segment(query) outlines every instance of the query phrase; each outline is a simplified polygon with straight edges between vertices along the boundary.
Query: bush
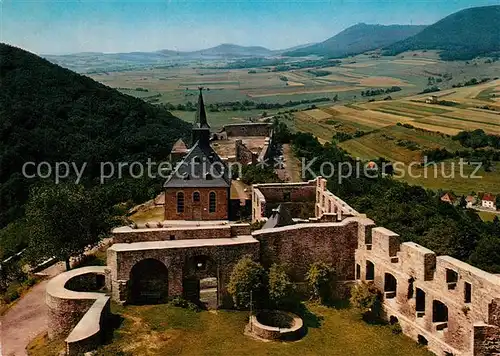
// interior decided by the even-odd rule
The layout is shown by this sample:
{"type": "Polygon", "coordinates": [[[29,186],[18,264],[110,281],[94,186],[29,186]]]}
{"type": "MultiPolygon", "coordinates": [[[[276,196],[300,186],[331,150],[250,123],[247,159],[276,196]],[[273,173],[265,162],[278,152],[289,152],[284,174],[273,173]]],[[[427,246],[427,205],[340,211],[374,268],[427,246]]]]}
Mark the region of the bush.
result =
{"type": "Polygon", "coordinates": [[[295,286],[291,281],[286,271],[286,267],[275,263],[271,267],[269,271],[268,282],[269,298],[276,308],[286,308],[294,305],[296,301],[295,294],[295,286]]]}
{"type": "Polygon", "coordinates": [[[311,297],[312,300],[320,301],[322,303],[326,302],[331,296],[331,290],[330,286],[334,278],[334,271],[333,267],[329,264],[322,262],[314,262],[310,267],[306,277],[307,282],[310,289],[311,297]]]}
{"type": "Polygon", "coordinates": [[[263,287],[266,285],[265,280],[265,270],[259,263],[255,262],[248,256],[240,259],[231,272],[230,279],[227,289],[233,300],[236,307],[242,309],[246,309],[250,307],[251,301],[259,307],[265,300],[265,296],[263,293],[263,287]]]}
{"type": "Polygon", "coordinates": [[[173,306],[182,308],[197,312],[201,311],[201,308],[196,304],[190,301],[184,299],[180,297],[175,297],[168,303],[173,306]]]}
{"type": "Polygon", "coordinates": [[[351,294],[350,301],[352,307],[356,309],[362,314],[365,319],[372,320],[378,319],[380,317],[381,305],[381,298],[380,291],[372,284],[363,282],[355,285],[351,290],[351,294]]]}
{"type": "Polygon", "coordinates": [[[16,300],[20,298],[20,291],[19,293],[18,287],[10,289],[4,294],[3,299],[4,303],[9,304],[16,300]]]}

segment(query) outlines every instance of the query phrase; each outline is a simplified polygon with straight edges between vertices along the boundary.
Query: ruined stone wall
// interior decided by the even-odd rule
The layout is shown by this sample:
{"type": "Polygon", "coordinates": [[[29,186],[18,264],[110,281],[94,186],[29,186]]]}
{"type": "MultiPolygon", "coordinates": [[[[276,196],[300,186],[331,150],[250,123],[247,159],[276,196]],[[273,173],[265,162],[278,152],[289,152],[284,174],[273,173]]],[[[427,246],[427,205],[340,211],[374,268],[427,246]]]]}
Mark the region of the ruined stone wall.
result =
{"type": "Polygon", "coordinates": [[[310,212],[314,211],[314,217],[321,220],[325,214],[331,215],[327,219],[339,221],[347,217],[361,215],[341,199],[333,194],[326,187],[327,180],[321,177],[315,179],[307,182],[295,183],[281,183],[257,184],[252,186],[252,221],[257,221],[269,216],[272,209],[282,203],[286,204],[293,217],[297,217],[306,218],[300,215],[299,211],[312,208],[310,212]],[[302,204],[307,202],[309,204],[302,204]]]}
{"type": "Polygon", "coordinates": [[[243,165],[245,165],[252,164],[256,162],[256,158],[252,152],[243,144],[242,140],[237,140],[235,141],[236,161],[243,165]]]}
{"type": "Polygon", "coordinates": [[[228,238],[232,236],[236,236],[232,231],[231,225],[227,224],[226,225],[208,226],[180,226],[169,228],[154,228],[156,227],[134,229],[130,227],[121,227],[113,230],[113,238],[114,243],[124,243],[152,241],[182,240],[187,239],[197,239],[202,238],[206,239],[223,238],[228,238]]]}
{"type": "Polygon", "coordinates": [[[133,266],[144,259],[155,259],[163,263],[168,271],[168,297],[183,296],[183,281],[186,264],[189,259],[196,256],[207,256],[212,260],[217,271],[219,301],[220,305],[230,306],[230,300],[226,288],[232,269],[239,259],[247,255],[258,261],[258,242],[248,236],[246,240],[241,243],[222,245],[202,243],[198,245],[194,243],[184,246],[177,241],[176,247],[168,247],[170,241],[160,245],[155,242],[135,243],[123,248],[123,244],[115,244],[108,249],[107,256],[108,265],[111,271],[112,298],[118,302],[126,302],[128,293],[127,286],[133,266]]]}
{"type": "Polygon", "coordinates": [[[304,281],[306,274],[311,264],[318,261],[330,263],[334,266],[337,275],[340,280],[354,280],[354,253],[358,244],[358,232],[372,223],[370,219],[352,218],[342,222],[328,223],[309,223],[254,231],[251,235],[260,242],[260,261],[268,269],[273,263],[283,263],[289,266],[291,275],[296,283],[304,281]]]}
{"type": "Polygon", "coordinates": [[[306,202],[307,207],[314,205],[316,188],[316,181],[308,181],[310,182],[292,183],[281,183],[257,184],[252,186],[252,221],[258,221],[269,216],[271,210],[281,203],[285,203],[293,217],[293,211],[300,211],[306,202]]]}
{"type": "Polygon", "coordinates": [[[412,242],[400,243],[399,235],[382,227],[372,228],[371,233],[359,237],[359,247],[356,251],[356,269],[359,273],[358,278],[365,281],[371,279],[370,264],[374,265],[373,282],[377,288],[384,292],[384,306],[388,318],[393,317],[397,318],[405,334],[416,340],[426,338],[429,349],[439,355],[472,355],[473,348],[477,350],[473,355],[492,355],[491,350],[495,349],[500,353],[500,340],[493,337],[498,331],[498,320],[500,320],[500,308],[496,307],[496,298],[500,297],[500,277],[488,273],[448,256],[436,256],[434,252],[412,242]],[[447,308],[447,318],[438,318],[442,310],[441,304],[447,308]],[[486,325],[482,327],[473,327],[478,323],[486,325]],[[393,277],[396,282],[395,288],[391,282],[393,277]]]}
{"type": "Polygon", "coordinates": [[[346,217],[359,215],[359,213],[345,202],[341,199],[330,192],[327,188],[327,180],[319,176],[314,182],[316,183],[316,195],[315,200],[316,204],[315,209],[315,216],[320,219],[325,214],[337,214],[337,220],[339,221],[346,217]]]}
{"type": "Polygon", "coordinates": [[[227,137],[242,136],[270,136],[271,128],[271,124],[267,123],[243,123],[241,124],[231,124],[223,126],[223,131],[227,133],[227,137]]]}

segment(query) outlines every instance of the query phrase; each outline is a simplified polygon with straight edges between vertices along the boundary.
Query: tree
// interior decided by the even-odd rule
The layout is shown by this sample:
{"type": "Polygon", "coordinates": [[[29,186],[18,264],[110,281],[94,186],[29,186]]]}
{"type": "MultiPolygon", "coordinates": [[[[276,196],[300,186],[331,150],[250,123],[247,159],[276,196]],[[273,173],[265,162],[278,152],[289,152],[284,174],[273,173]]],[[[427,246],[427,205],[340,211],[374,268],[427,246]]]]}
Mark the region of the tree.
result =
{"type": "Polygon", "coordinates": [[[227,289],[233,300],[236,307],[242,309],[246,309],[250,307],[252,298],[254,303],[260,305],[264,299],[263,291],[265,284],[265,269],[258,263],[253,261],[249,256],[245,256],[237,262],[232,271],[230,276],[230,280],[227,289]]]}
{"type": "Polygon", "coordinates": [[[286,266],[274,263],[271,267],[269,271],[268,281],[269,285],[268,284],[269,295],[270,301],[274,303],[277,308],[284,307],[293,303],[294,301],[295,286],[291,281],[286,271],[286,266]]]}
{"type": "Polygon", "coordinates": [[[331,294],[330,284],[333,281],[334,271],[333,267],[329,264],[322,262],[316,262],[311,264],[306,277],[310,290],[312,300],[318,300],[322,302],[327,301],[331,294]]]}
{"type": "Polygon", "coordinates": [[[97,243],[104,234],[108,232],[114,222],[110,212],[101,196],[94,191],[88,191],[79,185],[45,185],[33,189],[26,208],[27,214],[27,226],[30,236],[28,252],[32,260],[38,262],[53,257],[66,262],[66,269],[70,269],[69,260],[71,256],[81,255],[87,247],[97,243]]]}
{"type": "Polygon", "coordinates": [[[364,318],[373,319],[379,317],[381,309],[381,294],[379,290],[372,284],[363,282],[358,284],[351,288],[351,292],[350,303],[352,307],[356,309],[362,314],[364,318]]]}

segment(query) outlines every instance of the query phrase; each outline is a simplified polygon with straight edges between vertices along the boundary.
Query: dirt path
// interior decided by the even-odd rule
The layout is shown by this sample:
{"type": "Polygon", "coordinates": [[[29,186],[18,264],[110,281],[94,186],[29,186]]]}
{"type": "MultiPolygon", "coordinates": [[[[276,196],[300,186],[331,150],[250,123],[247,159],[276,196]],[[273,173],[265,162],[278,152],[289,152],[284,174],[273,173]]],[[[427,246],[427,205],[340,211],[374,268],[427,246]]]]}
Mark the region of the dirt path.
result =
{"type": "Polygon", "coordinates": [[[0,320],[1,324],[0,331],[1,349],[0,356],[12,356],[10,355],[20,356],[27,355],[25,349],[29,342],[35,337],[47,329],[46,321],[47,312],[45,302],[45,289],[49,279],[65,270],[63,263],[58,263],[42,271],[48,278],[34,286],[29,292],[7,311],[7,312],[0,320]]]}
{"type": "MultiPolygon", "coordinates": [[[[4,316],[0,318],[0,356],[23,356],[27,355],[26,348],[29,342],[47,329],[47,310],[45,302],[45,290],[49,279],[65,271],[65,263],[59,262],[38,273],[47,277],[47,278],[36,285],[6,312],[4,316]]],[[[112,240],[108,239],[104,239],[101,244],[106,245],[112,240]]],[[[85,254],[94,253],[98,247],[96,247],[85,254]]],[[[72,258],[72,266],[76,260],[72,258]]]]}

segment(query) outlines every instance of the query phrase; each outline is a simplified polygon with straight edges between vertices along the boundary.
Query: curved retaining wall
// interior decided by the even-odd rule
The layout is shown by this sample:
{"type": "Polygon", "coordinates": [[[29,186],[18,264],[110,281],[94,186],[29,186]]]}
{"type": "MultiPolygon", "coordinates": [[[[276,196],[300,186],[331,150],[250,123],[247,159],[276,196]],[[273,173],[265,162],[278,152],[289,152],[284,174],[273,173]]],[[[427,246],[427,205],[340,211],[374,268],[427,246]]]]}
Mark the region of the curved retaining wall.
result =
{"type": "Polygon", "coordinates": [[[281,313],[286,314],[293,319],[292,326],[289,328],[280,328],[262,324],[258,319],[258,315],[251,315],[249,323],[249,332],[254,335],[260,338],[268,340],[296,340],[301,338],[303,333],[303,322],[301,318],[291,313],[285,312],[278,312],[281,313]]]}
{"type": "Polygon", "coordinates": [[[95,348],[100,343],[102,326],[110,312],[110,298],[103,293],[71,290],[67,288],[82,290],[86,289],[97,290],[104,278],[106,266],[94,266],[76,269],[61,274],[53,278],[48,284],[46,290],[46,303],[48,307],[48,332],[50,338],[63,335],[68,335],[66,342],[68,355],[80,355],[95,348]]]}

